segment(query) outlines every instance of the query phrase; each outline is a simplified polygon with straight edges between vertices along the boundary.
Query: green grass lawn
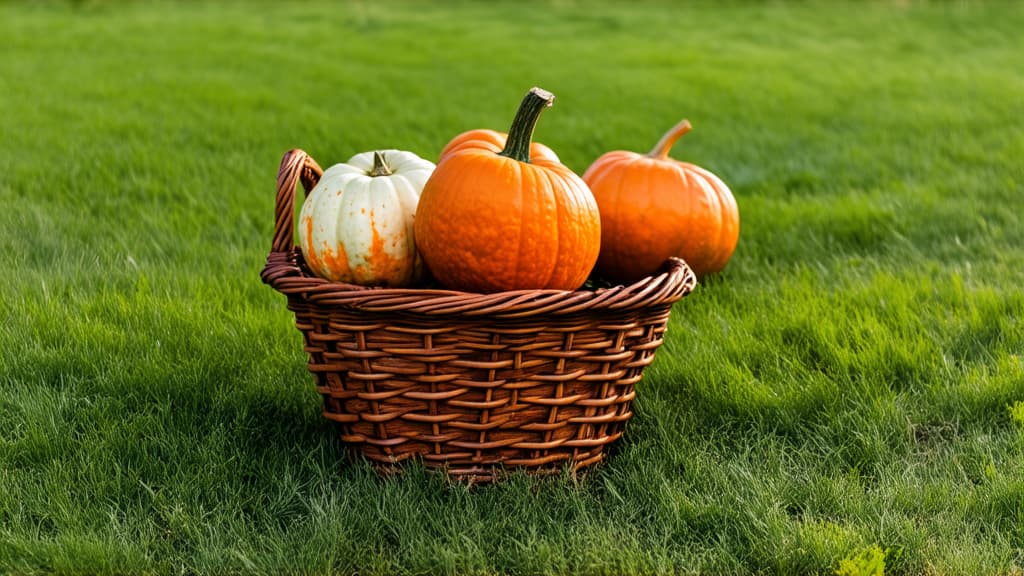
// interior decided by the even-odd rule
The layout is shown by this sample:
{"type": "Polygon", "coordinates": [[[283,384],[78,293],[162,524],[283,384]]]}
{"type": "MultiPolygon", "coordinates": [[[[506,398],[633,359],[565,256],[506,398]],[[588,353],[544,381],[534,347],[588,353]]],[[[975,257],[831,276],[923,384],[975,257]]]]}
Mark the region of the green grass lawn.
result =
{"type": "Polygon", "coordinates": [[[919,3],[581,4],[563,2],[498,4],[252,3],[0,4],[0,573],[691,573],[831,573],[884,554],[886,574],[983,574],[1024,572],[1024,404],[1024,334],[1024,8],[1021,4],[919,3]],[[640,386],[635,416],[610,460],[577,482],[515,476],[496,486],[468,489],[414,467],[402,478],[379,479],[364,462],[346,457],[321,409],[285,299],[258,280],[271,240],[275,172],[282,153],[301,146],[325,166],[373,148],[401,147],[433,159],[450,137],[474,126],[504,129],[524,92],[535,84],[558,95],[535,134],[578,173],[607,149],[649,150],[662,132],[685,115],[695,126],[673,153],[715,171],[731,186],[741,209],[742,237],[730,266],[675,307],[666,343],[640,386]]]}

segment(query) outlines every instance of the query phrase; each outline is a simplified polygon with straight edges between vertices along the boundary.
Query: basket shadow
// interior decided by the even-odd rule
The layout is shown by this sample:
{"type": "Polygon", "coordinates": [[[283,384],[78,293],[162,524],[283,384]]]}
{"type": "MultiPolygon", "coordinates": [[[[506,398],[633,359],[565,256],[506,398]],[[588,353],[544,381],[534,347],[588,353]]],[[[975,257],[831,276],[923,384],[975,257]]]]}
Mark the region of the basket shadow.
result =
{"type": "Polygon", "coordinates": [[[288,384],[287,389],[271,391],[265,389],[253,391],[237,402],[222,405],[212,417],[218,421],[233,423],[229,433],[233,447],[233,456],[265,468],[268,475],[272,476],[284,469],[321,475],[327,468],[337,473],[358,464],[338,438],[338,429],[334,424],[321,416],[321,400],[308,380],[304,380],[300,386],[288,384]]]}

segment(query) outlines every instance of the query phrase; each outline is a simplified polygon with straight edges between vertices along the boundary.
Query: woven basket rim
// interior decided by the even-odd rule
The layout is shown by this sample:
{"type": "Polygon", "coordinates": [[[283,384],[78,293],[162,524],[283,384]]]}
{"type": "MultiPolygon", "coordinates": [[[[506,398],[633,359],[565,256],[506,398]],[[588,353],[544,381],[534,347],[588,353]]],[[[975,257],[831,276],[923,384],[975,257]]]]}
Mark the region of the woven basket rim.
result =
{"type": "Polygon", "coordinates": [[[371,312],[400,312],[430,316],[453,316],[505,318],[524,318],[536,316],[564,316],[581,313],[605,311],[626,312],[675,303],[696,287],[696,276],[686,263],[677,257],[667,260],[659,273],[629,284],[591,290],[579,289],[573,291],[548,289],[506,291],[486,294],[434,288],[397,288],[362,286],[331,281],[315,276],[307,270],[298,247],[288,252],[271,252],[261,275],[264,282],[280,292],[321,306],[341,306],[371,312]]]}

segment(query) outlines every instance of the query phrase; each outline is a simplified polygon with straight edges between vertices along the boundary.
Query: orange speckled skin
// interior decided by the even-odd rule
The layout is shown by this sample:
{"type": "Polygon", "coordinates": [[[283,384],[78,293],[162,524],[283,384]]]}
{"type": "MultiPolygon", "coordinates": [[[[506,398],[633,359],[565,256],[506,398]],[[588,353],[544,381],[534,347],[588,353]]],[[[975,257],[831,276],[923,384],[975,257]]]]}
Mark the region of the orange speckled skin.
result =
{"type": "Polygon", "coordinates": [[[598,256],[601,236],[598,206],[583,180],[555,159],[549,149],[535,143],[531,147],[531,162],[527,163],[499,155],[505,143],[504,138],[482,137],[475,140],[466,133],[456,137],[441,156],[438,166],[422,191],[415,222],[415,233],[420,251],[427,266],[438,281],[451,288],[482,293],[522,289],[576,289],[584,283],[598,256]]]}
{"type": "Polygon", "coordinates": [[[582,176],[591,189],[600,208],[602,229],[601,250],[595,271],[601,276],[617,282],[632,282],[656,272],[670,256],[680,257],[699,275],[717,272],[724,268],[735,250],[739,236],[739,217],[736,202],[728,187],[715,175],[698,166],[668,158],[667,153],[673,141],[689,129],[689,123],[673,128],[679,132],[674,135],[670,132],[655,151],[647,155],[624,151],[609,152],[597,159],[582,176]]]}
{"type": "Polygon", "coordinates": [[[336,244],[338,255],[331,249],[330,245],[325,241],[318,251],[312,244],[314,220],[308,217],[303,220],[302,224],[307,232],[305,236],[307,244],[305,254],[308,254],[307,263],[313,270],[320,271],[325,269],[335,271],[338,277],[347,278],[352,276],[344,246],[341,242],[336,244]]]}

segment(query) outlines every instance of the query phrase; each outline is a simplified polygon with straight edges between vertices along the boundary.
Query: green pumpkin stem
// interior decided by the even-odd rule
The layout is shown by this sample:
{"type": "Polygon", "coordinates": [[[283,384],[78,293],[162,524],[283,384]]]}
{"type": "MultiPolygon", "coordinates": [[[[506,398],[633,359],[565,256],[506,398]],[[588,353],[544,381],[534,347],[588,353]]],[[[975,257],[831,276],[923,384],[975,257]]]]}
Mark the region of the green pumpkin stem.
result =
{"type": "Polygon", "coordinates": [[[372,170],[367,174],[370,176],[375,177],[392,175],[393,172],[387,164],[383,153],[379,151],[374,151],[374,162],[372,170]]]}
{"type": "Polygon", "coordinates": [[[530,149],[533,133],[541,112],[547,107],[551,106],[554,99],[554,94],[540,88],[534,87],[527,94],[522,101],[513,120],[504,149],[498,154],[523,162],[530,162],[530,149]]]}
{"type": "Polygon", "coordinates": [[[688,120],[684,119],[674,126],[667,132],[666,132],[651,151],[646,156],[658,159],[667,159],[670,151],[675,142],[681,137],[691,130],[692,126],[688,120]]]}

